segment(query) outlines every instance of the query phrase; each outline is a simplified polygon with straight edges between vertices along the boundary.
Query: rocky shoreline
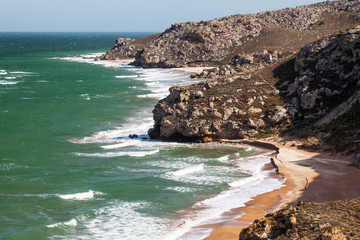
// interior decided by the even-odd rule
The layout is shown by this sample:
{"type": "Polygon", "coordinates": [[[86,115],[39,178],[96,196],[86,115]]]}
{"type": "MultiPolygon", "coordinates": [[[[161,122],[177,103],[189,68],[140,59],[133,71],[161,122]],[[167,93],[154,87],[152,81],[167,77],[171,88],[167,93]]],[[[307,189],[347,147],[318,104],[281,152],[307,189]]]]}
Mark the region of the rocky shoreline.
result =
{"type": "MultiPolygon", "coordinates": [[[[305,6],[245,15],[237,15],[205,21],[180,23],[174,24],[162,33],[136,40],[132,39],[118,39],[113,47],[98,60],[114,60],[135,58],[131,65],[153,68],[209,67],[200,73],[192,74],[192,78],[201,78],[206,80],[190,86],[174,86],[169,89],[170,94],[158,102],[153,110],[154,126],[148,131],[150,138],[179,141],[202,142],[262,137],[276,134],[296,136],[307,139],[303,146],[314,149],[342,151],[352,154],[360,152],[360,51],[360,2],[351,0],[335,0],[305,6]]],[[[342,232],[326,223],[311,220],[317,209],[328,209],[333,203],[323,205],[311,204],[300,205],[295,208],[291,207],[258,220],[240,234],[240,239],[341,239],[352,238],[351,231],[342,232]]],[[[341,206],[352,203],[345,201],[333,204],[341,206]]],[[[353,165],[360,167],[359,156],[353,165]]]]}
{"type": "MultiPolygon", "coordinates": [[[[321,140],[328,131],[322,129],[353,106],[359,105],[360,95],[360,79],[359,75],[360,63],[358,38],[360,34],[360,3],[356,1],[339,0],[255,14],[237,15],[206,21],[180,23],[174,24],[162,33],[139,39],[118,39],[112,49],[98,59],[109,60],[135,58],[133,65],[147,67],[175,68],[200,66],[213,67],[191,77],[209,79],[205,82],[189,86],[179,87],[175,86],[169,89],[170,95],[158,103],[153,111],[155,123],[149,134],[152,138],[160,138],[169,140],[206,142],[222,138],[237,139],[276,132],[284,132],[295,128],[300,129],[304,126],[311,131],[320,133],[315,137],[321,140]]],[[[350,139],[345,147],[356,152],[360,147],[350,139]]],[[[347,134],[357,141],[360,133],[351,129],[347,134]]]]}

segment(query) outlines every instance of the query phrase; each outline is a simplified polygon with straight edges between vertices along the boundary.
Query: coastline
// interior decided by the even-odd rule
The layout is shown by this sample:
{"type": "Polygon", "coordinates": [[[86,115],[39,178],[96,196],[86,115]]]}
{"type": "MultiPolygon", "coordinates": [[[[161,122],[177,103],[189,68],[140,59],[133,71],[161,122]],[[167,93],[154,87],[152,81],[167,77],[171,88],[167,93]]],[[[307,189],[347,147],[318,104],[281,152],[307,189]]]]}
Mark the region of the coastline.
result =
{"type": "Polygon", "coordinates": [[[330,154],[301,150],[294,147],[285,146],[273,141],[245,141],[245,145],[259,146],[264,143],[279,148],[279,153],[273,159],[280,172],[286,179],[283,187],[266,193],[255,196],[251,201],[247,202],[245,207],[234,209],[234,211],[240,211],[243,215],[233,221],[224,222],[213,226],[213,232],[205,240],[226,239],[238,239],[241,230],[250,225],[255,219],[263,217],[267,214],[278,210],[288,204],[295,205],[300,201],[309,202],[322,202],[359,197],[360,186],[353,186],[352,182],[359,181],[360,177],[358,173],[358,169],[348,166],[351,157],[346,157],[339,154],[332,155],[330,154]]]}
{"type": "MultiPolygon", "coordinates": [[[[190,74],[200,74],[203,70],[208,69],[212,69],[215,67],[184,67],[180,68],[169,68],[170,70],[179,71],[177,72],[182,72],[190,74]]],[[[129,64],[135,61],[135,58],[129,58],[129,59],[111,60],[108,61],[115,62],[120,62],[132,66],[129,64]]],[[[159,68],[162,69],[167,69],[165,68],[159,68]]]]}
{"type": "MultiPolygon", "coordinates": [[[[312,152],[298,149],[289,145],[294,145],[290,141],[286,143],[272,140],[261,141],[243,140],[232,141],[230,140],[219,140],[222,142],[245,145],[275,151],[277,152],[272,155],[274,161],[273,162],[281,174],[271,174],[270,178],[284,177],[286,180],[281,188],[273,190],[269,192],[255,196],[242,207],[232,209],[230,213],[224,213],[234,215],[243,215],[236,219],[218,223],[193,227],[194,230],[205,227],[213,230],[211,234],[204,239],[210,240],[215,239],[238,239],[242,229],[250,225],[255,219],[263,217],[267,214],[278,210],[288,204],[296,205],[298,201],[313,202],[322,202],[357,197],[360,191],[360,187],[352,188],[346,186],[352,186],[353,182],[360,181],[360,177],[355,177],[359,170],[347,166],[350,161],[350,157],[345,157],[340,154],[333,155],[317,152],[312,152]],[[336,185],[333,181],[335,175],[344,177],[336,180],[336,185]]],[[[170,69],[176,71],[190,73],[200,73],[205,67],[197,67],[195,68],[180,68],[170,69]]],[[[130,63],[131,59],[127,61],[119,60],[124,63],[130,63]]],[[[267,167],[271,168],[270,161],[267,167]]]]}

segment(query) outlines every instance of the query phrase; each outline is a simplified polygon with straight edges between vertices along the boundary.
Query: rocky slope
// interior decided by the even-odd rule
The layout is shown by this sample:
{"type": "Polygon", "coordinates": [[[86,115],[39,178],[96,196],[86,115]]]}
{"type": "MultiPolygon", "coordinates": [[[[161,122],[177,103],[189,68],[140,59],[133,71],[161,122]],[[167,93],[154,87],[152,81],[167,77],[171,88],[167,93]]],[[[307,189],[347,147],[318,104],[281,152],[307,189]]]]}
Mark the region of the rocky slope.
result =
{"type": "MultiPolygon", "coordinates": [[[[226,62],[239,52],[243,45],[252,40],[264,34],[271,27],[286,29],[290,31],[298,31],[313,30],[324,25],[327,16],[331,15],[332,18],[337,18],[339,14],[346,18],[358,18],[358,13],[360,9],[360,5],[358,1],[343,0],[339,1],[329,1],[311,5],[266,12],[255,14],[237,15],[211,20],[196,22],[186,22],[174,24],[154,39],[145,39],[144,44],[140,46],[133,45],[129,40],[121,39],[119,44],[115,44],[113,49],[101,58],[106,59],[129,58],[136,57],[134,64],[143,67],[173,67],[202,66],[210,64],[217,64],[226,62]]],[[[340,28],[334,26],[335,31],[340,28]]],[[[341,25],[343,20],[336,25],[341,25]]]]}
{"type": "Polygon", "coordinates": [[[182,138],[189,139],[208,140],[216,138],[240,138],[263,132],[270,128],[295,124],[321,123],[322,125],[329,122],[346,111],[360,100],[360,70],[360,27],[355,27],[321,39],[302,48],[297,54],[266,51],[249,54],[240,53],[231,60],[230,64],[216,69],[206,70],[199,77],[214,78],[191,86],[171,88],[169,96],[158,103],[153,111],[155,123],[154,128],[149,131],[151,137],[156,138],[177,139],[182,138]]]}
{"type": "Polygon", "coordinates": [[[269,239],[286,240],[291,239],[314,240],[331,240],[360,239],[360,199],[347,200],[322,203],[300,203],[295,207],[289,206],[279,211],[267,215],[263,218],[255,220],[250,226],[242,230],[239,236],[239,240],[254,240],[269,239]]]}
{"type": "Polygon", "coordinates": [[[170,88],[170,95],[158,103],[153,111],[155,123],[153,128],[149,130],[150,137],[177,140],[202,141],[225,138],[229,139],[260,135],[276,131],[287,131],[294,128],[302,131],[305,126],[311,126],[307,132],[321,134],[331,144],[339,146],[330,142],[336,136],[341,137],[346,145],[352,144],[356,152],[360,147],[360,125],[355,116],[360,116],[359,106],[360,92],[360,57],[359,53],[360,19],[360,1],[346,0],[337,0],[293,8],[243,15],[236,15],[207,21],[179,23],[173,25],[162,33],[137,40],[119,39],[108,53],[100,58],[113,60],[136,57],[135,66],[152,67],[214,66],[193,77],[208,79],[192,86],[170,88]],[[346,114],[350,108],[355,110],[346,114]]]}

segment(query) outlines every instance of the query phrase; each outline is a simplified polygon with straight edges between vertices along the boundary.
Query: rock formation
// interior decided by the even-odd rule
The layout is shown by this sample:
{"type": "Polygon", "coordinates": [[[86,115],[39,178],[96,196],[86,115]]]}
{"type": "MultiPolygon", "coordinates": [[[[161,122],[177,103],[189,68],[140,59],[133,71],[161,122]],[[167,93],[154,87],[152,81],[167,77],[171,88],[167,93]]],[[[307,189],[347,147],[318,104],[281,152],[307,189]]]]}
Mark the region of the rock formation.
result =
{"type": "MultiPolygon", "coordinates": [[[[217,138],[240,138],[253,135],[263,131],[267,128],[293,122],[305,122],[317,120],[330,113],[343,102],[347,102],[360,88],[360,65],[360,37],[360,27],[356,27],[321,39],[302,48],[293,61],[288,61],[292,54],[286,55],[274,52],[265,51],[261,53],[256,52],[248,55],[241,53],[235,56],[228,65],[205,71],[198,76],[213,79],[190,86],[171,88],[169,96],[158,103],[153,111],[155,123],[154,128],[149,131],[151,137],[155,138],[178,139],[183,137],[192,139],[217,138]],[[291,78],[278,77],[274,73],[285,66],[292,73],[291,78]],[[267,77],[268,72],[275,75],[267,77]]],[[[360,97],[352,99],[353,103],[359,101],[360,97]]],[[[350,106],[345,105],[345,110],[350,106]]]]}
{"type": "Polygon", "coordinates": [[[136,53],[136,47],[132,44],[136,41],[134,39],[126,38],[118,38],[115,42],[113,48],[109,50],[98,59],[103,60],[114,60],[127,59],[134,58],[136,53]]]}
{"type": "Polygon", "coordinates": [[[288,240],[292,239],[315,240],[319,239],[323,240],[348,239],[360,239],[360,234],[359,230],[360,224],[359,218],[360,214],[358,209],[360,206],[360,199],[354,199],[352,200],[346,200],[323,203],[300,203],[295,207],[289,206],[274,213],[268,214],[263,218],[257,219],[248,227],[242,230],[239,236],[239,240],[258,240],[267,239],[288,240]],[[347,208],[347,212],[342,210],[347,208]]]}
{"type": "Polygon", "coordinates": [[[269,11],[255,14],[237,15],[205,21],[176,23],[162,33],[155,39],[149,39],[139,48],[133,46],[129,39],[122,39],[119,43],[114,45],[113,49],[102,57],[102,59],[112,59],[131,58],[136,57],[134,64],[143,67],[174,67],[203,66],[212,63],[221,63],[230,59],[239,52],[240,47],[250,40],[262,35],[269,27],[274,26],[286,29],[301,30],[310,30],[315,28],[324,24],[324,17],[326,13],[337,14],[345,14],[356,13],[360,12],[360,5],[358,1],[342,0],[340,1],[331,1],[293,8],[289,8],[276,11],[269,11]]]}
{"type": "MultiPolygon", "coordinates": [[[[323,116],[348,99],[360,88],[360,26],[359,26],[322,39],[301,49],[295,60],[294,69],[297,73],[297,77],[291,82],[283,82],[279,88],[291,101],[292,106],[291,113],[297,115],[297,118],[313,120],[323,116]]],[[[355,103],[360,100],[360,96],[354,100],[355,103]]],[[[343,106],[347,108],[350,106],[343,106]]]]}
{"type": "MultiPolygon", "coordinates": [[[[163,33],[135,40],[127,39],[119,39],[111,49],[101,59],[112,59],[135,58],[134,65],[145,67],[164,67],[210,66],[214,67],[192,77],[207,79],[192,86],[176,87],[170,88],[170,95],[158,103],[153,111],[155,123],[153,128],[149,130],[150,137],[177,140],[206,141],[222,138],[241,138],[265,133],[272,129],[285,129],[295,126],[311,125],[318,128],[330,123],[353,106],[358,105],[360,97],[360,57],[359,53],[360,21],[360,2],[351,0],[335,0],[310,5],[252,14],[231,16],[207,21],[178,23],[174,24],[163,33]]],[[[348,140],[356,143],[360,135],[359,126],[346,130],[353,137],[348,140]]]]}

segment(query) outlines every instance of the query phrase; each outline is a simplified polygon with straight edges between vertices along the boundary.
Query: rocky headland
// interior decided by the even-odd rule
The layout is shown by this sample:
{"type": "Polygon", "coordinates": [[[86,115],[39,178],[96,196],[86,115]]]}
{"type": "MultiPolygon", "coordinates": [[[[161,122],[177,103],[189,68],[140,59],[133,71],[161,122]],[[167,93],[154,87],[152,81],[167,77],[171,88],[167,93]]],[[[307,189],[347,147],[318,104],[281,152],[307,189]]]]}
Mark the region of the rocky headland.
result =
{"type": "MultiPolygon", "coordinates": [[[[205,79],[191,86],[174,86],[169,89],[170,94],[157,103],[153,111],[155,124],[148,132],[151,138],[181,141],[205,142],[224,139],[261,138],[277,134],[307,139],[302,147],[314,149],[345,151],[352,154],[360,152],[360,1],[350,0],[335,0],[304,6],[254,14],[238,15],[198,22],[187,22],[174,24],[162,33],[136,40],[128,39],[118,39],[113,48],[99,58],[105,60],[114,60],[135,58],[133,65],[149,68],[213,67],[191,77],[205,79]]],[[[359,227],[359,200],[347,200],[342,202],[319,204],[302,204],[294,208],[290,207],[255,221],[251,226],[241,232],[240,239],[359,239],[359,232],[352,229],[359,227]],[[351,210],[356,215],[344,215],[344,219],[353,219],[355,225],[343,226],[340,206],[356,206],[351,210]]],[[[360,159],[358,155],[353,166],[360,167],[360,159]]]]}
{"type": "MultiPolygon", "coordinates": [[[[136,58],[132,64],[137,66],[170,68],[202,66],[213,67],[191,77],[208,79],[190,86],[170,88],[170,95],[159,102],[153,111],[155,123],[153,128],[149,130],[149,137],[185,141],[211,141],[215,139],[234,139],[257,136],[280,131],[284,132],[304,125],[309,131],[325,137],[338,129],[322,130],[354,106],[358,108],[360,83],[359,67],[360,1],[340,0],[254,14],[238,15],[198,22],[187,22],[174,24],[162,33],[135,40],[129,39],[118,39],[113,48],[99,58],[109,60],[136,58]]],[[[359,130],[351,128],[344,130],[350,137],[346,144],[351,144],[352,140],[358,141],[353,151],[359,147],[359,130]]]]}

